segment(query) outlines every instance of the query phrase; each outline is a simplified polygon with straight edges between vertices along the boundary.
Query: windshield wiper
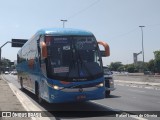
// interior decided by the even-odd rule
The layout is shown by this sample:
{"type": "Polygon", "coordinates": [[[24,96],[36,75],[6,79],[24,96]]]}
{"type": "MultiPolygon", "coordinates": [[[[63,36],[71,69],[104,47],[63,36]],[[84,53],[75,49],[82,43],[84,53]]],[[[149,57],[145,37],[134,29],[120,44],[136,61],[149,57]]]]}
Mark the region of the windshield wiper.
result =
{"type": "Polygon", "coordinates": [[[68,78],[71,70],[73,69],[73,67],[77,66],[75,65],[76,63],[74,55],[75,53],[74,54],[72,50],[72,59],[69,66],[69,72],[66,74],[66,78],[68,78]]]}

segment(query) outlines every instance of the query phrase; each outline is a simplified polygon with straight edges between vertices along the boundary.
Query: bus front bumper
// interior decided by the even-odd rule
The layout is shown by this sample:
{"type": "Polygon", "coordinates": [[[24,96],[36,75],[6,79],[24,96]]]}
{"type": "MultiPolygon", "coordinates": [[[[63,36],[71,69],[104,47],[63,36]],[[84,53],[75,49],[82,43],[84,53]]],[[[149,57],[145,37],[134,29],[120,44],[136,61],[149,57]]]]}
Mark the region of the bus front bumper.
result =
{"type": "Polygon", "coordinates": [[[57,103],[72,102],[79,102],[91,100],[104,99],[105,97],[105,88],[103,87],[99,88],[89,88],[92,90],[79,88],[75,89],[70,89],[56,90],[52,89],[52,93],[51,91],[52,94],[50,96],[50,100],[48,100],[52,103],[57,103]]]}

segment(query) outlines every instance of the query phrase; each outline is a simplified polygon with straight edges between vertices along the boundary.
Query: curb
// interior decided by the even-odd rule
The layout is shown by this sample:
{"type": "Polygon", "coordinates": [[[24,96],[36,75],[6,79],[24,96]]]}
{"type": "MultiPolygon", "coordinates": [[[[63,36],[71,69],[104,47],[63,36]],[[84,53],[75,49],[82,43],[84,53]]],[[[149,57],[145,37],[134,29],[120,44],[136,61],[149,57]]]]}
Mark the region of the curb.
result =
{"type": "MultiPolygon", "coordinates": [[[[41,111],[43,111],[33,103],[26,95],[15,86],[11,83],[4,79],[2,75],[0,76],[1,80],[2,80],[6,82],[6,84],[8,84],[11,90],[16,96],[19,101],[26,111],[38,111],[36,112],[41,111]]],[[[54,118],[55,117],[29,117],[33,120],[50,120],[54,118]]]]}
{"type": "Polygon", "coordinates": [[[156,83],[146,82],[140,82],[130,81],[118,80],[114,80],[114,82],[128,83],[133,84],[147,85],[154,86],[159,86],[160,88],[160,83],[156,83]]]}

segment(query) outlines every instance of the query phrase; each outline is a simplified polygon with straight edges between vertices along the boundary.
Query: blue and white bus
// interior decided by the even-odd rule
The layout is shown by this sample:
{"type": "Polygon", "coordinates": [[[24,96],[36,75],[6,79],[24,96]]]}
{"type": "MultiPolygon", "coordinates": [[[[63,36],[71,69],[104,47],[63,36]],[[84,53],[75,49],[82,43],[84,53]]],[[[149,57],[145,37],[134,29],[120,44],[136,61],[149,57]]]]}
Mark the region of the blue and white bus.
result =
{"type": "Polygon", "coordinates": [[[74,29],[64,28],[52,28],[48,29],[43,29],[38,31],[32,38],[28,40],[18,52],[17,57],[17,65],[18,79],[20,83],[22,89],[24,88],[30,91],[36,95],[38,99],[38,102],[42,102],[44,100],[50,103],[74,102],[79,101],[86,101],[90,100],[103,99],[105,96],[104,78],[103,74],[102,55],[98,45],[99,44],[103,45],[106,50],[102,52],[104,56],[109,56],[109,47],[107,43],[101,42],[97,42],[96,39],[92,33],[87,31],[74,29]]]}

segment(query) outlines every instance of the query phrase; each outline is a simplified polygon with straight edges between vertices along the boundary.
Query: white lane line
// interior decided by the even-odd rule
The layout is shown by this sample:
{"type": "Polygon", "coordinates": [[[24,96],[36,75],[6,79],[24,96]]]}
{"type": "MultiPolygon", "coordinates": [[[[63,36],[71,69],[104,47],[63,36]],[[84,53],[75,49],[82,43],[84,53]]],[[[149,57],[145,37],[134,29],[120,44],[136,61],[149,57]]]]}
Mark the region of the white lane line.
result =
{"type": "Polygon", "coordinates": [[[139,86],[133,85],[130,86],[133,87],[137,87],[139,86]]]}
{"type": "Polygon", "coordinates": [[[105,105],[91,100],[90,102],[97,104],[100,104],[98,105],[103,106],[113,111],[123,111],[121,110],[112,108],[112,107],[105,106],[105,105]]]}
{"type": "Polygon", "coordinates": [[[145,91],[138,90],[132,89],[128,89],[129,91],[136,92],[145,93],[145,91]]]}
{"type": "MultiPolygon", "coordinates": [[[[122,110],[115,109],[110,107],[106,106],[103,104],[93,101],[90,101],[96,104],[98,104],[105,107],[110,109],[110,110],[118,112],[119,110],[121,113],[122,110]]],[[[128,118],[133,118],[139,120],[148,120],[148,119],[140,117],[129,116],[131,117],[128,118]]]]}
{"type": "Polygon", "coordinates": [[[155,89],[152,87],[144,87],[147,89],[155,89]]]}

